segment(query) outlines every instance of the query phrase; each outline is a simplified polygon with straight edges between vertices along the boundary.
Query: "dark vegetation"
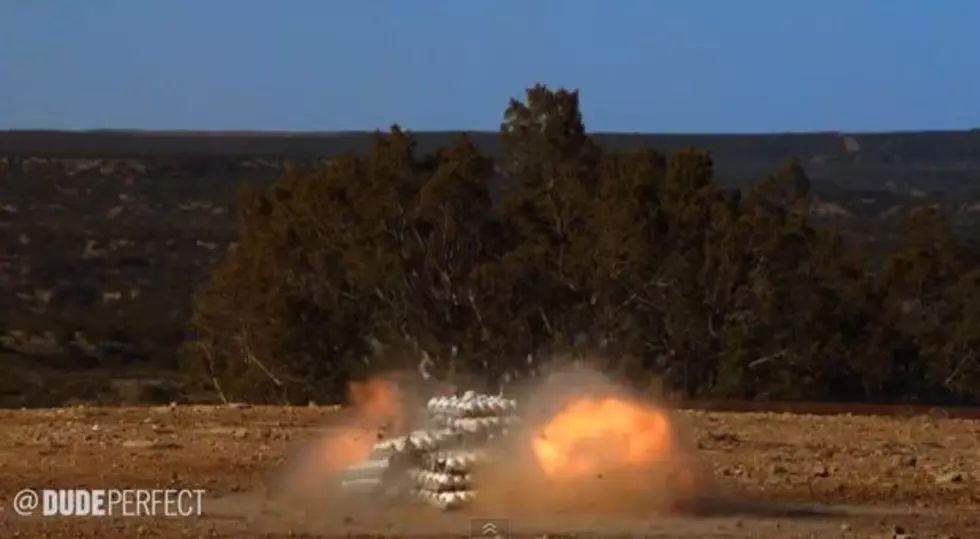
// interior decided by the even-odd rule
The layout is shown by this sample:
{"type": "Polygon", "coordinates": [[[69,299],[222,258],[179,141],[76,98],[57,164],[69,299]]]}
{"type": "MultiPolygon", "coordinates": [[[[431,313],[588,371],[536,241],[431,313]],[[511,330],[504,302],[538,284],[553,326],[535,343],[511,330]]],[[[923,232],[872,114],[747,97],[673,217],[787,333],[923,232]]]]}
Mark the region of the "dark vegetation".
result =
{"type": "MultiPolygon", "coordinates": [[[[953,400],[967,397],[968,377],[974,371],[967,333],[958,333],[960,352],[941,337],[966,317],[949,322],[945,319],[959,316],[943,294],[967,298],[949,285],[969,272],[951,266],[947,273],[905,278],[923,288],[888,293],[899,281],[883,281],[886,264],[896,253],[911,253],[912,239],[929,247],[917,256],[935,256],[929,227],[908,228],[913,210],[926,206],[936,213],[932,222],[946,221],[955,250],[969,251],[968,242],[980,238],[980,131],[865,134],[643,135],[643,134],[589,134],[600,150],[598,171],[556,177],[556,200],[570,209],[578,188],[603,194],[588,199],[563,238],[563,273],[556,278],[548,253],[557,247],[510,204],[523,185],[530,185],[515,168],[514,145],[507,146],[511,165],[504,159],[500,133],[468,133],[476,153],[496,164],[494,170],[466,169],[472,196],[484,181],[492,205],[466,198],[453,186],[463,180],[444,180],[452,188],[429,190],[422,214],[421,192],[399,190],[408,233],[427,229],[435,211],[453,210],[451,224],[473,226],[453,233],[451,241],[423,235],[426,253],[443,253],[463,237],[478,238],[474,252],[464,243],[454,258],[454,289],[472,288],[489,335],[487,345],[475,346],[468,295],[461,306],[432,293],[431,272],[414,279],[411,294],[386,281],[378,290],[405,298],[424,298],[397,315],[419,325],[414,312],[428,325],[393,328],[395,309],[375,298],[351,312],[349,302],[328,317],[322,310],[295,311],[295,316],[327,316],[298,327],[299,336],[283,333],[283,350],[259,354],[251,343],[253,358],[268,367],[287,390],[267,385],[268,376],[246,370],[248,364],[221,364],[235,357],[234,348],[213,357],[230,399],[249,397],[226,377],[239,368],[261,382],[255,389],[270,400],[329,394],[344,376],[309,386],[312,374],[291,365],[297,352],[289,350],[303,334],[321,340],[303,345],[320,369],[333,369],[331,361],[355,361],[354,376],[378,368],[379,355],[414,368],[421,350],[448,362],[450,340],[471,348],[457,360],[492,361],[489,379],[526,355],[525,351],[598,351],[604,341],[609,366],[639,382],[673,365],[673,388],[684,394],[676,373],[682,367],[696,380],[694,368],[707,369],[710,379],[694,384],[698,395],[739,395],[718,382],[730,371],[734,345],[745,348],[745,360],[755,367],[742,370],[757,385],[744,392],[760,398],[793,395],[784,388],[767,388],[772,379],[787,375],[786,387],[807,390],[802,396],[861,399],[866,393],[879,400],[953,400]],[[748,332],[759,321],[737,323],[739,310],[761,317],[760,299],[746,296],[746,282],[760,291],[773,268],[735,258],[722,270],[705,262],[734,251],[741,257],[766,253],[774,240],[764,228],[754,232],[746,250],[727,242],[747,241],[750,195],[760,182],[795,158],[809,180],[809,194],[790,207],[796,223],[805,216],[806,228],[840,235],[842,244],[859,254],[863,279],[841,280],[831,290],[850,290],[843,312],[870,317],[845,327],[866,329],[864,335],[842,334],[838,347],[856,347],[831,358],[847,382],[832,389],[795,383],[814,366],[784,343],[823,343],[833,333],[806,320],[830,324],[835,314],[779,302],[781,312],[803,312],[792,327],[768,320],[766,329],[748,332]],[[604,229],[621,231],[624,243],[638,233],[610,226],[641,210],[611,211],[614,192],[600,191],[596,184],[608,186],[613,165],[627,172],[644,158],[652,166],[660,162],[646,153],[653,147],[676,160],[689,145],[711,154],[713,187],[703,187],[705,199],[667,186],[667,172],[636,176],[659,186],[651,206],[658,211],[654,239],[644,244],[646,264],[633,252],[610,268],[597,266],[601,249],[614,249],[614,237],[604,229]],[[708,204],[712,220],[726,218],[682,242],[682,231],[693,235],[704,223],[696,220],[676,225],[681,201],[726,199],[739,213],[720,212],[717,203],[708,204]],[[657,285],[700,286],[716,317],[708,324],[694,309],[698,296],[686,296],[683,288],[655,287],[631,298],[640,274],[625,274],[625,268],[644,267],[657,285]],[[871,358],[892,358],[881,367],[878,391],[854,390],[865,379],[852,376],[869,369],[871,358]],[[584,266],[581,250],[570,253],[571,246],[596,241],[595,259],[584,266]],[[596,304],[580,305],[583,287],[594,287],[596,304]],[[915,369],[929,368],[910,390],[897,381],[914,379],[915,369]],[[561,278],[575,284],[578,295],[564,291],[561,278]],[[649,330],[649,345],[629,340],[649,330]],[[656,317],[654,308],[671,307],[670,317],[656,317]],[[743,198],[736,206],[732,198],[737,190],[743,198]],[[491,279],[493,270],[504,274],[499,281],[491,279]],[[383,355],[375,351],[381,342],[387,345],[383,355]],[[721,358],[728,358],[726,370],[719,369],[721,358]],[[320,351],[338,345],[338,354],[320,351]]],[[[236,187],[248,183],[275,210],[275,224],[314,234],[322,243],[331,229],[305,227],[282,217],[303,207],[276,201],[272,191],[288,184],[306,185],[316,176],[317,190],[342,181],[327,179],[327,162],[351,162],[350,152],[360,156],[360,176],[369,164],[386,158],[374,151],[377,136],[365,133],[287,135],[266,133],[0,132],[0,406],[47,406],[76,402],[164,402],[213,396],[212,381],[198,383],[208,394],[191,393],[177,367],[178,348],[185,339],[194,290],[219,266],[208,288],[229,277],[226,249],[242,231],[236,218],[236,187]]],[[[441,148],[457,148],[457,133],[411,133],[416,173],[401,186],[421,189],[441,168],[427,157],[441,148]]],[[[363,249],[348,252],[344,265],[320,261],[316,272],[327,266],[333,281],[317,276],[324,294],[337,289],[340,276],[367,265],[363,249]]],[[[387,264],[430,269],[420,246],[393,260],[379,232],[370,255],[387,264]]],[[[346,243],[365,233],[364,201],[347,208],[346,243]]],[[[188,346],[190,372],[206,371],[204,347],[188,346]]],[[[242,311],[257,316],[264,312],[271,327],[283,323],[286,311],[261,311],[253,304],[242,311]]],[[[285,273],[267,275],[270,283],[294,292],[316,288],[280,281],[285,273]]],[[[804,249],[823,263],[826,244],[808,240],[804,249]]],[[[236,321],[218,306],[210,307],[215,325],[236,321]]],[[[363,294],[370,277],[359,274],[347,294],[363,294]]],[[[198,335],[200,344],[228,342],[228,334],[198,335]]],[[[345,188],[344,193],[374,194],[381,187],[345,188]]],[[[521,151],[537,156],[546,146],[539,141],[521,151]]],[[[315,272],[294,266],[284,268],[297,277],[315,272]]],[[[295,215],[315,224],[310,207],[295,215]]],[[[566,142],[544,152],[555,160],[566,142]]],[[[316,310],[335,300],[315,297],[316,310]]],[[[389,231],[393,217],[374,223],[389,231]]]]}
{"type": "MultiPolygon", "coordinates": [[[[640,385],[658,377],[674,395],[701,398],[972,402],[980,398],[980,253],[941,203],[899,208],[887,250],[864,241],[882,234],[870,218],[862,241],[820,222],[819,197],[806,170],[810,163],[795,159],[739,190],[719,182],[713,155],[695,148],[676,149],[667,156],[649,148],[619,149],[586,134],[575,92],[537,87],[507,108],[496,155],[490,156],[464,134],[437,149],[421,152],[413,135],[398,128],[374,137],[369,151],[293,167],[268,188],[244,186],[239,194],[237,238],[194,298],[191,336],[183,348],[182,366],[202,388],[216,387],[229,399],[273,402],[333,399],[349,380],[395,363],[414,366],[424,353],[441,373],[477,372],[490,386],[529,374],[528,355],[591,354],[605,362],[602,367],[640,385]]],[[[868,158],[854,148],[850,159],[868,158]]]]}

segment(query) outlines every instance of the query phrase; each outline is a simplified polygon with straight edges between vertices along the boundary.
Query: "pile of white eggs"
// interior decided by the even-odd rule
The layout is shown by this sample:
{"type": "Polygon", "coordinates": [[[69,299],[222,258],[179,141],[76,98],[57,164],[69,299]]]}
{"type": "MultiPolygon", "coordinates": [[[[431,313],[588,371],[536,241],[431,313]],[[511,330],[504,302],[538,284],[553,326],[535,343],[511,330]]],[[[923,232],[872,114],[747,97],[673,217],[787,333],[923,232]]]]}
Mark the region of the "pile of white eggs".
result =
{"type": "Polygon", "coordinates": [[[516,423],[517,402],[511,399],[469,391],[461,395],[433,398],[428,401],[426,411],[430,428],[418,430],[403,436],[376,442],[368,461],[349,467],[342,479],[342,486],[347,489],[370,492],[391,491],[394,485],[404,485],[406,495],[443,510],[459,509],[468,505],[476,496],[472,479],[472,471],[491,459],[491,452],[486,447],[488,441],[506,434],[509,427],[516,423]]]}
{"type": "Polygon", "coordinates": [[[472,391],[468,391],[461,396],[434,397],[428,401],[427,408],[431,414],[464,417],[483,417],[513,414],[517,409],[517,401],[500,396],[479,394],[472,391]]]}

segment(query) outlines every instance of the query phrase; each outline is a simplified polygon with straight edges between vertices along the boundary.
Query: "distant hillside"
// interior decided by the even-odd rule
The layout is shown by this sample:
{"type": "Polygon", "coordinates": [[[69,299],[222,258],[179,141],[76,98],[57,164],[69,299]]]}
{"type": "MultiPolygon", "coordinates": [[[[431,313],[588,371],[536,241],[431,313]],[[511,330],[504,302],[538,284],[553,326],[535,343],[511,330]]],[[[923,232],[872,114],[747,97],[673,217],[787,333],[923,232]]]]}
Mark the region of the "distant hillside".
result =
{"type": "MultiPolygon", "coordinates": [[[[814,133],[747,135],[602,133],[597,135],[599,142],[614,148],[654,148],[670,152],[689,145],[708,150],[714,154],[723,182],[740,185],[763,176],[790,158],[799,157],[806,163],[810,174],[816,181],[832,181],[842,188],[862,190],[903,190],[913,188],[927,191],[960,193],[980,187],[980,130],[880,133],[814,133]]],[[[364,152],[371,144],[371,132],[313,133],[94,131],[25,131],[0,131],[0,155],[28,157],[181,158],[233,159],[258,158],[297,160],[330,158],[350,152],[364,152]]],[[[431,151],[449,142],[457,132],[417,132],[420,151],[431,151]]],[[[498,150],[498,135],[494,132],[470,133],[478,147],[491,155],[498,150]]]]}
{"type": "MultiPolygon", "coordinates": [[[[39,130],[0,130],[0,154],[10,155],[111,157],[214,156],[295,158],[315,158],[332,157],[348,151],[363,151],[369,147],[371,132],[323,132],[171,131],[160,132],[131,130],[63,131],[39,130]]],[[[980,163],[980,129],[966,131],[927,131],[880,133],[841,133],[835,132],[768,134],[684,134],[599,133],[594,136],[603,143],[616,148],[656,147],[669,151],[691,145],[706,149],[723,158],[768,159],[796,155],[812,157],[861,155],[866,162],[963,162],[980,163]]],[[[430,150],[443,145],[457,135],[456,131],[415,132],[421,150],[430,150]]],[[[498,148],[498,134],[494,132],[470,132],[480,149],[492,153],[498,148]]]]}

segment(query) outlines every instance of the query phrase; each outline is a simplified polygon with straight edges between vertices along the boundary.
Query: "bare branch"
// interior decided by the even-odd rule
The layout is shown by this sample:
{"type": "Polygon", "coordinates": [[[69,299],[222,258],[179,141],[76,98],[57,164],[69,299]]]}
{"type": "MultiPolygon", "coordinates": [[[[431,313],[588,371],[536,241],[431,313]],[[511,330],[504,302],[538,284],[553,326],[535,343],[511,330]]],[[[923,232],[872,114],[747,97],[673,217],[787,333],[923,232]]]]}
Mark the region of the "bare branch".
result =
{"type": "Polygon", "coordinates": [[[554,331],[552,326],[542,307],[538,307],[538,312],[542,320],[549,335],[554,336],[554,331]]]}
{"type": "Polygon", "coordinates": [[[753,361],[748,364],[748,368],[754,369],[767,363],[783,358],[787,356],[787,350],[782,350],[775,353],[757,359],[753,361]]]}
{"type": "Polygon", "coordinates": [[[421,359],[418,365],[418,371],[423,380],[430,381],[434,379],[433,375],[430,373],[429,369],[434,366],[434,362],[428,354],[423,350],[421,352],[421,359]]]}
{"type": "Polygon", "coordinates": [[[977,354],[976,350],[971,350],[960,359],[953,370],[944,381],[944,386],[949,387],[959,375],[961,370],[967,365],[972,363],[976,365],[976,358],[977,354]]]}
{"type": "Polygon", "coordinates": [[[213,357],[211,353],[210,347],[199,341],[194,343],[201,351],[205,358],[205,366],[213,386],[224,404],[228,404],[229,402],[219,383],[214,371],[214,364],[213,357]]]}
{"type": "Polygon", "coordinates": [[[246,343],[244,338],[238,335],[236,339],[245,358],[250,362],[257,366],[277,387],[282,388],[283,386],[282,382],[261,362],[257,359],[251,351],[250,348],[246,343]]]}

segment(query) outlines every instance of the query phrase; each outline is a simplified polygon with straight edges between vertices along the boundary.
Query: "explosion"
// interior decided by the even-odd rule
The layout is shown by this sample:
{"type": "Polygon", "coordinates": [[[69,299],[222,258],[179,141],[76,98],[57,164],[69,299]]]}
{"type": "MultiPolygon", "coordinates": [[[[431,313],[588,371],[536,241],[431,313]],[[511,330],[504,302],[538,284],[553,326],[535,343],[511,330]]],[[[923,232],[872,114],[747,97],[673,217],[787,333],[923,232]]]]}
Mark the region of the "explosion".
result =
{"type": "Polygon", "coordinates": [[[531,440],[531,447],[534,459],[546,483],[544,490],[553,491],[552,505],[604,511],[623,510],[631,505],[641,509],[667,505],[678,509],[695,504],[699,485],[695,465],[683,449],[674,426],[665,410],[638,401],[617,397],[579,397],[562,409],[535,432],[531,440]],[[563,483],[562,488],[554,488],[556,483],[563,483]]]}
{"type": "Polygon", "coordinates": [[[350,409],[313,448],[305,465],[294,469],[293,481],[307,497],[323,488],[321,480],[330,480],[344,495],[362,492],[418,500],[447,511],[467,507],[499,513],[503,511],[545,515],[586,511],[613,514],[679,506],[693,501],[699,487],[693,459],[679,439],[678,432],[666,410],[625,396],[620,390],[596,377],[591,387],[603,393],[568,393],[568,385],[549,378],[546,384],[522,389],[524,399],[467,392],[431,397],[426,404],[412,402],[413,392],[402,389],[391,379],[379,378],[349,386],[350,409]]]}
{"type": "Polygon", "coordinates": [[[349,398],[354,416],[350,425],[338,427],[334,433],[319,442],[317,452],[321,456],[322,471],[334,473],[363,460],[370,455],[373,444],[387,431],[401,429],[404,421],[397,388],[392,382],[382,379],[374,379],[359,383],[354,381],[349,387],[349,398]]]}
{"type": "Polygon", "coordinates": [[[373,379],[362,383],[352,382],[349,388],[349,399],[359,419],[361,425],[368,428],[373,427],[385,430],[399,430],[403,428],[404,417],[401,408],[398,391],[394,383],[384,379],[373,379]]]}
{"type": "Polygon", "coordinates": [[[572,403],[544,426],[539,435],[532,440],[533,451],[544,474],[551,479],[574,479],[593,476],[620,468],[642,466],[669,461],[672,455],[673,442],[668,419],[663,412],[632,402],[615,398],[594,399],[586,398],[572,403]]]}

